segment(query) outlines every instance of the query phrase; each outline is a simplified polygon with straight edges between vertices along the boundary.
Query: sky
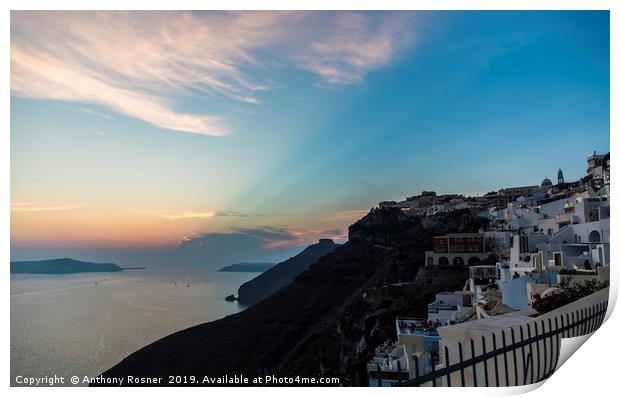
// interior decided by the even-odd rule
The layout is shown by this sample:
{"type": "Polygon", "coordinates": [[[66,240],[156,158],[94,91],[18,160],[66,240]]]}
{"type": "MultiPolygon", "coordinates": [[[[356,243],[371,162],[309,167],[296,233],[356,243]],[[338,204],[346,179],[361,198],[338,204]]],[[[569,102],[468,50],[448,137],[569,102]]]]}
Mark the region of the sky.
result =
{"type": "Polygon", "coordinates": [[[137,264],[220,266],[237,261],[282,260],[323,237],[345,242],[347,227],[382,200],[398,200],[426,189],[446,193],[478,194],[504,187],[537,184],[546,176],[553,179],[561,166],[568,181],[584,175],[588,154],[609,151],[609,15],[607,11],[369,12],[52,12],[12,11],[11,20],[11,260],[63,257],[137,264]]]}

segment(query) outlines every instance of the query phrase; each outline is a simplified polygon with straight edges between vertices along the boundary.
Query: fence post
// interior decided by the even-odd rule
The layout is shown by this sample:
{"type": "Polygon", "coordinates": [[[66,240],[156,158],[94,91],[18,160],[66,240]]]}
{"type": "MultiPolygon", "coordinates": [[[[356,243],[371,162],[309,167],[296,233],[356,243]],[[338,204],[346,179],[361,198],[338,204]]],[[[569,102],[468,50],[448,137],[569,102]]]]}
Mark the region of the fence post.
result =
{"type": "Polygon", "coordinates": [[[463,361],[464,361],[463,358],[462,346],[461,342],[458,343],[459,353],[460,372],[461,380],[461,386],[464,387],[465,387],[464,369],[462,365],[463,361]]]}
{"type": "Polygon", "coordinates": [[[564,319],[564,315],[563,313],[560,317],[561,321],[562,335],[562,337],[565,337],[566,330],[565,329],[564,319]]]}
{"type": "MultiPolygon", "coordinates": [[[[477,370],[475,362],[472,366],[473,377],[474,387],[477,387],[477,370]]],[[[475,343],[473,339],[474,338],[470,339],[471,356],[472,360],[475,356],[476,358],[475,351],[475,343]]]]}
{"type": "Polygon", "coordinates": [[[483,362],[484,374],[485,383],[485,387],[489,387],[488,370],[486,354],[487,353],[486,348],[486,340],[483,334],[481,337],[483,355],[485,358],[483,362]]]}
{"type": "MultiPolygon", "coordinates": [[[[497,387],[501,386],[499,384],[499,374],[498,363],[497,354],[495,354],[494,357],[495,377],[495,386],[497,387]]],[[[495,351],[497,350],[496,339],[496,335],[493,331],[492,336],[493,350],[495,351]]]]}
{"type": "MultiPolygon", "coordinates": [[[[506,386],[510,385],[509,377],[508,362],[508,356],[507,352],[504,352],[504,358],[505,378],[506,386]]],[[[505,348],[506,346],[506,339],[504,330],[502,328],[501,332],[502,336],[502,347],[505,348]]],[[[515,385],[516,387],[516,383],[515,381],[515,385]]]]}
{"type": "Polygon", "coordinates": [[[531,332],[531,328],[529,322],[527,325],[528,342],[529,341],[528,345],[529,349],[529,355],[528,360],[530,360],[531,366],[530,364],[531,379],[531,383],[535,383],[534,379],[533,366],[533,358],[531,357],[533,354],[532,343],[531,338],[532,340],[531,332]]]}
{"type": "Polygon", "coordinates": [[[444,346],[445,364],[445,366],[448,370],[446,377],[447,375],[447,386],[450,387],[451,387],[451,372],[449,371],[450,365],[449,354],[449,350],[447,346],[444,346]]]}
{"type": "MultiPolygon", "coordinates": [[[[514,353],[515,359],[515,386],[520,386],[518,381],[519,377],[519,370],[518,372],[519,367],[517,365],[517,349],[514,349],[515,355],[514,353]]],[[[522,368],[526,367],[525,366],[525,345],[521,345],[521,358],[522,368]]],[[[519,334],[521,337],[521,342],[526,339],[523,336],[523,326],[519,325],[519,334]]],[[[514,337],[512,342],[514,343],[514,337]]]]}
{"type": "MultiPolygon", "coordinates": [[[[532,356],[531,352],[532,351],[528,352],[526,363],[525,361],[524,365],[523,384],[524,385],[528,384],[527,381],[527,375],[529,371],[530,366],[532,362],[532,356]]],[[[531,378],[532,382],[530,383],[534,383],[533,380],[533,367],[532,369],[531,378]]]]}
{"type": "MultiPolygon", "coordinates": [[[[434,375],[435,373],[435,361],[431,354],[430,358],[431,364],[431,373],[434,375]]],[[[432,382],[434,388],[436,385],[436,378],[435,376],[432,377],[432,382]]]]}
{"type": "MultiPolygon", "coordinates": [[[[538,322],[534,320],[534,330],[536,338],[536,363],[537,363],[536,367],[536,372],[537,376],[536,381],[540,381],[540,346],[539,339],[537,338],[539,335],[538,326],[538,322]]],[[[533,358],[532,360],[532,366],[533,364],[533,358]]]]}
{"type": "MultiPolygon", "coordinates": [[[[546,330],[544,321],[542,321],[541,326],[542,324],[543,344],[543,358],[544,362],[543,369],[543,377],[545,377],[547,369],[547,345],[546,330]]],[[[540,365],[540,361],[539,359],[539,363],[540,365]]]]}

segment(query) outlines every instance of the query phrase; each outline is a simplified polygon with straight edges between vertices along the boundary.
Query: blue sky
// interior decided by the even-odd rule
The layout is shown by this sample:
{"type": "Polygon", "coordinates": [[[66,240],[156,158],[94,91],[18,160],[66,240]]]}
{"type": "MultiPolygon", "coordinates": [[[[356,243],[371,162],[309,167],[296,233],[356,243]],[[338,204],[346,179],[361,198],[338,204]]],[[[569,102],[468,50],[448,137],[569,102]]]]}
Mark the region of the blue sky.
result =
{"type": "Polygon", "coordinates": [[[79,254],[85,260],[121,252],[169,249],[177,253],[189,245],[210,257],[207,241],[229,237],[231,250],[244,238],[250,243],[245,254],[216,260],[278,259],[323,236],[343,239],[346,227],[377,202],[434,189],[442,193],[482,192],[514,185],[536,184],[562,167],[566,179],[578,178],[585,172],[585,158],[591,151],[609,151],[609,14],[605,12],[503,12],[125,13],[12,12],[11,30],[11,176],[13,257],[79,254]]]}

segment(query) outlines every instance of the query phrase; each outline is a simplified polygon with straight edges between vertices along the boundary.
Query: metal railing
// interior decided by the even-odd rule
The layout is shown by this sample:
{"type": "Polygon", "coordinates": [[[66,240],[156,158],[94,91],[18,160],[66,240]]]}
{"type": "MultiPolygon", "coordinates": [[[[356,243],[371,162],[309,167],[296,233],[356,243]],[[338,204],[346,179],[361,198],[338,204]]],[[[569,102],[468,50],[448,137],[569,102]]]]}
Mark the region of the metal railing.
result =
{"type": "Polygon", "coordinates": [[[517,386],[543,381],[555,371],[559,357],[561,338],[581,336],[594,332],[604,321],[608,303],[606,297],[603,301],[572,310],[570,304],[558,310],[556,314],[549,316],[545,315],[533,319],[522,325],[490,332],[492,334],[474,336],[467,347],[459,341],[456,355],[445,345],[443,351],[443,363],[439,366],[432,362],[430,371],[422,374],[421,365],[416,355],[410,362],[412,369],[412,379],[397,383],[402,386],[517,386]]]}

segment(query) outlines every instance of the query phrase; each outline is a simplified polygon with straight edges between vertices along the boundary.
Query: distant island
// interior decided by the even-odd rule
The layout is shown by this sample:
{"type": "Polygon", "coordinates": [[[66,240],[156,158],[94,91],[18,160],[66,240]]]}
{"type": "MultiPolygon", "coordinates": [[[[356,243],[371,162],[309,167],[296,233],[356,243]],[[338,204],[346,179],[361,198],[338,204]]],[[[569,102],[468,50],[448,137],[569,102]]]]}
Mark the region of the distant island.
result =
{"type": "Polygon", "coordinates": [[[113,263],[97,263],[80,261],[69,258],[54,259],[35,261],[16,261],[10,263],[10,273],[15,274],[67,274],[89,272],[111,272],[122,271],[122,268],[113,263]]]}
{"type": "Polygon", "coordinates": [[[266,271],[272,268],[276,263],[267,263],[257,262],[255,263],[237,263],[226,266],[218,270],[218,272],[248,272],[261,273],[266,271]]]}

